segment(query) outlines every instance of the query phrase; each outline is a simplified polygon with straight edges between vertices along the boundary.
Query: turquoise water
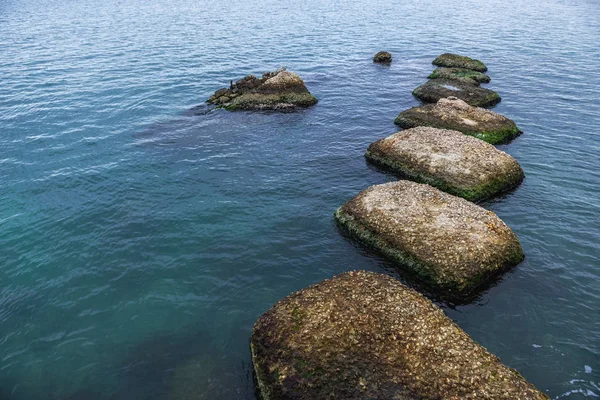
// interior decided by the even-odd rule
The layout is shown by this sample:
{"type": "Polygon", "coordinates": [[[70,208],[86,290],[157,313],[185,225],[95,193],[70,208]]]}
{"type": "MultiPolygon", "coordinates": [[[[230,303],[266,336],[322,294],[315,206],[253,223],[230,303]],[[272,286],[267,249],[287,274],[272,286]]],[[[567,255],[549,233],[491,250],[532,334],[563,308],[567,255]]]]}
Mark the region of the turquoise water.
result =
{"type": "Polygon", "coordinates": [[[333,210],[367,186],[395,179],[365,164],[363,154],[369,143],[397,131],[392,121],[399,112],[418,103],[410,94],[432,71],[431,59],[448,50],[482,59],[489,67],[490,87],[504,98],[495,110],[513,118],[525,133],[511,144],[499,147],[517,158],[528,176],[518,191],[483,206],[497,213],[519,235],[527,260],[469,305],[442,307],[471,336],[556,400],[600,397],[600,62],[600,3],[586,0],[534,0],[529,2],[424,0],[419,2],[357,1],[242,2],[141,0],[1,0],[0,13],[0,399],[255,399],[248,345],[253,322],[277,300],[300,288],[354,268],[395,274],[385,262],[341,237],[332,218],[333,210]],[[282,66],[299,73],[320,103],[313,108],[293,114],[243,113],[191,109],[231,80],[282,66]],[[372,54],[383,49],[394,53],[391,68],[371,64],[372,54]]]}

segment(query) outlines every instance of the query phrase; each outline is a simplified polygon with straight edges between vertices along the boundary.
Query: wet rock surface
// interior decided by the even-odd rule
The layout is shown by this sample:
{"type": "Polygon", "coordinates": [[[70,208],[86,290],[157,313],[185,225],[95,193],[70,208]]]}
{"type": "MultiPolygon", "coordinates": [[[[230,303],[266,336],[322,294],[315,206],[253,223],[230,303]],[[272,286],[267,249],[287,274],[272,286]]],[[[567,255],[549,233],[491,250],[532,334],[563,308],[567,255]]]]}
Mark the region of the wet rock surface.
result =
{"type": "Polygon", "coordinates": [[[437,57],[431,64],[442,67],[457,68],[462,68],[482,72],[486,72],[487,68],[484,63],[478,60],[474,59],[464,56],[449,53],[445,53],[437,57]]]}
{"type": "Polygon", "coordinates": [[[428,81],[414,90],[413,95],[420,100],[427,103],[434,103],[443,98],[452,97],[458,98],[473,106],[483,107],[492,106],[500,102],[501,98],[496,92],[467,82],[453,79],[432,79],[428,81]]]}
{"type": "Polygon", "coordinates": [[[480,72],[462,68],[447,68],[441,67],[436,69],[427,77],[430,79],[446,79],[455,80],[471,84],[478,85],[482,83],[488,83],[492,80],[489,76],[480,72]]]}
{"type": "Polygon", "coordinates": [[[402,270],[417,278],[425,287],[445,298],[459,300],[472,296],[483,283],[520,263],[524,257],[520,243],[509,227],[492,212],[484,209],[466,200],[449,194],[428,185],[404,180],[373,186],[363,191],[339,208],[335,214],[337,222],[347,234],[381,253],[402,270]]]}
{"type": "Polygon", "coordinates": [[[471,201],[478,201],[496,196],[517,186],[524,178],[523,170],[514,158],[483,141],[463,134],[457,131],[425,127],[417,127],[400,132],[371,144],[366,153],[366,158],[373,163],[384,167],[418,182],[430,184],[444,191],[464,198],[471,201]]]}
{"type": "Polygon", "coordinates": [[[417,107],[401,112],[395,120],[396,124],[405,129],[421,126],[428,126],[438,128],[456,130],[468,135],[476,137],[492,144],[506,143],[522,133],[513,121],[495,112],[479,107],[474,107],[455,97],[440,99],[436,104],[429,104],[417,107]]]}
{"type": "Polygon", "coordinates": [[[260,79],[253,75],[249,75],[235,83],[231,82],[229,88],[223,88],[218,90],[209,98],[208,103],[231,110],[288,110],[308,107],[317,103],[317,99],[309,92],[301,78],[297,74],[288,71],[283,67],[273,72],[266,72],[260,79]]]}
{"type": "Polygon", "coordinates": [[[503,365],[499,359],[475,342],[428,299],[394,279],[385,275],[362,271],[341,274],[299,291],[281,300],[259,318],[254,327],[251,339],[252,358],[261,397],[266,400],[293,399],[392,399],[398,400],[447,399],[540,400],[549,398],[529,383],[515,370],[503,365]]]}
{"type": "Polygon", "coordinates": [[[384,51],[380,51],[374,56],[373,61],[375,63],[388,64],[392,62],[392,57],[391,53],[384,51]]]}

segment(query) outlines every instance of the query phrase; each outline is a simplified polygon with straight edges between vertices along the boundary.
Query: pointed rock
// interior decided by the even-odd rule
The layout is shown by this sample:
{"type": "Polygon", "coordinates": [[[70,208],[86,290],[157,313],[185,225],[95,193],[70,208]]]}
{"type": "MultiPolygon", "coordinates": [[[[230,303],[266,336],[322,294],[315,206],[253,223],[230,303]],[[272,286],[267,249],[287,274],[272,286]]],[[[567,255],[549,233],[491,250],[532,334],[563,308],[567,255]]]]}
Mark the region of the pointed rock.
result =
{"type": "Polygon", "coordinates": [[[232,111],[237,110],[286,110],[309,107],[317,103],[317,99],[309,92],[301,78],[296,74],[288,71],[283,67],[274,72],[267,72],[260,78],[251,75],[230,84],[230,87],[217,90],[214,95],[209,98],[208,102],[232,111]]]}

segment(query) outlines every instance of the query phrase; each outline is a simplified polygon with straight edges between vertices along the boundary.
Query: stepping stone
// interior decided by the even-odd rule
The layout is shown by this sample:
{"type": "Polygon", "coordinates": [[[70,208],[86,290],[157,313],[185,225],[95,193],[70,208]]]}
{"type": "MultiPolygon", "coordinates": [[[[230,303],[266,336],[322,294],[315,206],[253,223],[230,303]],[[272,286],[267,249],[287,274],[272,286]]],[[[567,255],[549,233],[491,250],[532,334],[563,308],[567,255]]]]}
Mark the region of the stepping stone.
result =
{"type": "Polygon", "coordinates": [[[462,68],[448,68],[440,67],[442,68],[437,68],[427,77],[430,79],[446,79],[455,80],[476,85],[483,83],[488,83],[492,80],[489,76],[480,72],[462,68]]]}
{"type": "Polygon", "coordinates": [[[446,53],[437,57],[431,64],[442,67],[457,68],[463,68],[481,72],[487,72],[487,67],[481,61],[464,56],[462,56],[455,54],[446,53]]]}
{"type": "Polygon", "coordinates": [[[374,57],[372,62],[377,63],[388,64],[392,62],[392,57],[391,53],[384,51],[379,51],[374,57]]]}
{"type": "Polygon", "coordinates": [[[281,300],[259,318],[254,326],[250,343],[253,364],[260,398],[272,400],[295,399],[334,399],[407,400],[440,399],[550,400],[547,396],[524,379],[517,371],[506,366],[494,355],[478,344],[428,299],[389,276],[363,271],[356,271],[341,274],[294,293],[281,300]]]}
{"type": "Polygon", "coordinates": [[[521,246],[515,234],[494,213],[466,200],[441,191],[431,186],[407,181],[399,181],[373,186],[363,191],[339,208],[335,214],[337,222],[347,234],[379,252],[403,270],[417,278],[434,292],[447,299],[462,300],[472,296],[480,286],[493,277],[519,264],[524,258],[521,246]]]}
{"type": "Polygon", "coordinates": [[[500,96],[494,91],[469,83],[452,79],[432,79],[415,89],[412,93],[415,97],[424,102],[429,103],[434,103],[442,98],[451,97],[456,97],[464,101],[470,105],[482,107],[493,106],[501,101],[500,96]]]}
{"type": "Polygon", "coordinates": [[[497,149],[492,145],[473,137],[467,136],[458,131],[424,127],[417,127],[400,132],[371,144],[366,153],[366,157],[369,161],[415,181],[432,185],[444,191],[464,198],[471,201],[479,201],[497,196],[518,186],[524,178],[524,173],[517,161],[509,155],[497,149]]]}
{"type": "Polygon", "coordinates": [[[495,112],[482,108],[470,106],[463,101],[454,97],[441,99],[435,104],[429,104],[409,109],[400,113],[394,121],[396,125],[406,129],[418,126],[426,126],[456,130],[468,135],[476,137],[492,144],[506,143],[518,136],[522,133],[513,121],[495,112]]]}
{"type": "Polygon", "coordinates": [[[206,102],[231,111],[240,110],[290,110],[312,106],[317,103],[317,99],[309,92],[301,78],[283,67],[273,72],[267,72],[263,74],[262,78],[258,78],[253,75],[249,75],[235,83],[231,82],[229,88],[223,88],[216,91],[206,102]]]}

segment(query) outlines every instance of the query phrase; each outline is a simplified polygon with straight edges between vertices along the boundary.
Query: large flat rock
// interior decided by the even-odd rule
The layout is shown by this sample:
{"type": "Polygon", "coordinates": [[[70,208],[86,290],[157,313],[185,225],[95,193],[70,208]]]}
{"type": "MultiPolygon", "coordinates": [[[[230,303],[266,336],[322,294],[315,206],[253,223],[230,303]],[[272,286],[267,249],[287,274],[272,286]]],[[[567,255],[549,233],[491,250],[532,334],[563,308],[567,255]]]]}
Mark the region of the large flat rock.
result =
{"type": "Polygon", "coordinates": [[[433,400],[438,399],[545,400],[550,399],[529,383],[515,370],[503,365],[499,359],[475,342],[428,299],[388,276],[364,271],[345,273],[297,292],[280,301],[258,319],[254,327],[251,339],[251,352],[260,395],[264,400],[309,399],[433,400]]]}
{"type": "Polygon", "coordinates": [[[298,75],[282,67],[274,72],[265,72],[261,79],[249,74],[235,83],[231,82],[229,88],[223,88],[216,91],[207,102],[231,111],[240,110],[289,110],[308,107],[317,103],[317,99],[309,92],[303,81],[298,75]]]}
{"type": "Polygon", "coordinates": [[[492,144],[505,143],[520,135],[521,131],[513,121],[497,113],[483,108],[470,106],[463,101],[454,97],[441,99],[435,104],[429,104],[417,107],[401,112],[395,120],[396,124],[405,129],[421,126],[427,126],[439,128],[456,130],[468,135],[476,137],[492,144]]]}
{"type": "Polygon", "coordinates": [[[521,246],[516,236],[507,225],[492,212],[464,199],[449,194],[428,185],[404,180],[373,186],[361,192],[337,210],[335,216],[340,227],[352,237],[383,254],[400,269],[414,276],[431,290],[448,299],[462,300],[471,296],[489,279],[513,267],[522,261],[524,257],[521,246]]]}
{"type": "Polygon", "coordinates": [[[464,56],[449,53],[445,53],[437,57],[432,63],[437,66],[443,67],[456,68],[461,68],[468,69],[481,72],[486,72],[487,68],[484,63],[478,60],[474,59],[464,56]]]}
{"type": "Polygon", "coordinates": [[[415,89],[412,94],[421,101],[428,103],[434,103],[443,98],[450,97],[455,97],[460,99],[473,106],[483,107],[492,106],[500,102],[501,99],[497,92],[467,82],[453,79],[441,79],[432,79],[423,84],[415,89]]]}
{"type": "Polygon", "coordinates": [[[457,131],[425,127],[417,127],[400,132],[375,142],[370,145],[365,155],[368,160],[416,181],[429,184],[449,193],[459,196],[471,201],[478,201],[494,197],[519,185],[524,177],[523,170],[514,158],[483,141],[463,134],[457,131]]]}
{"type": "Polygon", "coordinates": [[[488,83],[492,80],[489,76],[480,72],[462,68],[449,68],[441,67],[436,69],[427,77],[430,79],[446,79],[462,81],[463,82],[478,85],[482,83],[488,83]]]}

